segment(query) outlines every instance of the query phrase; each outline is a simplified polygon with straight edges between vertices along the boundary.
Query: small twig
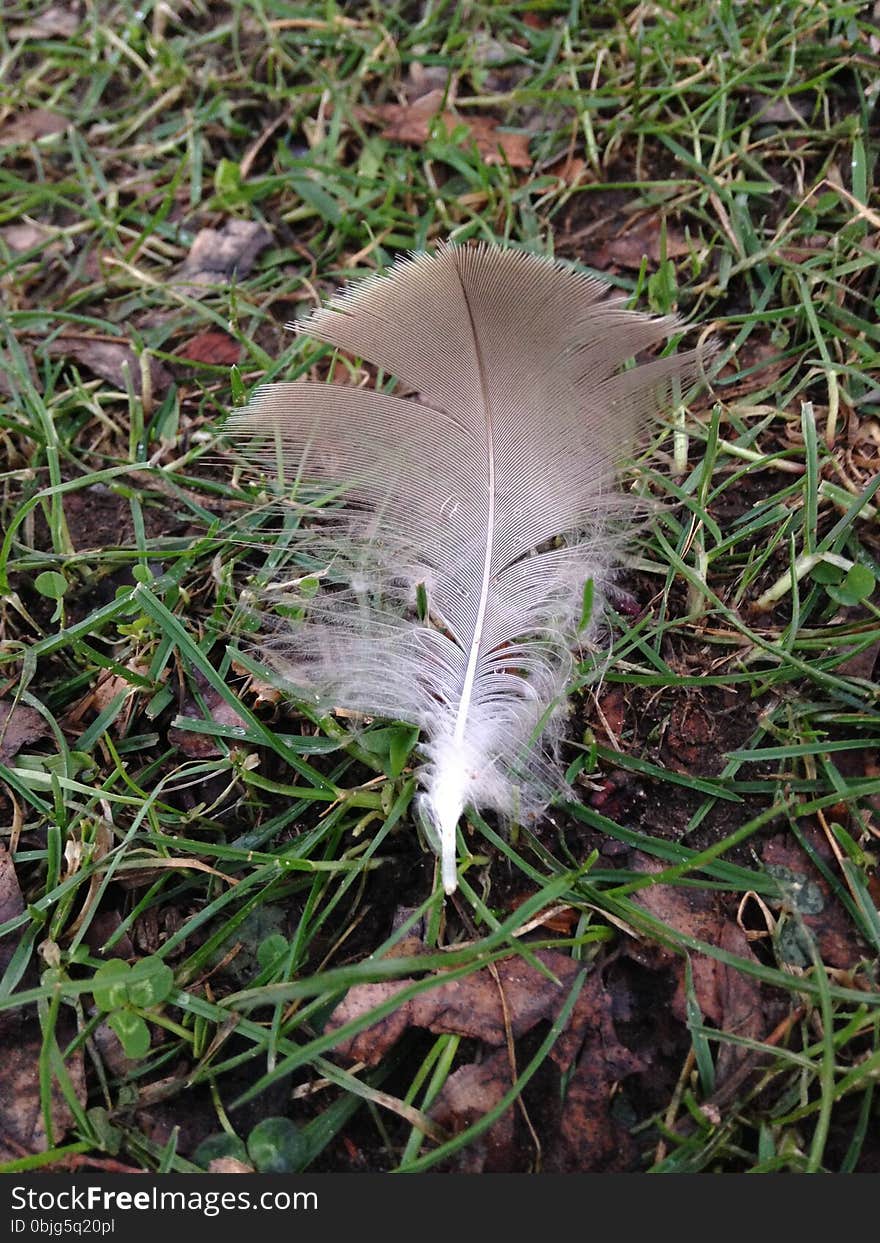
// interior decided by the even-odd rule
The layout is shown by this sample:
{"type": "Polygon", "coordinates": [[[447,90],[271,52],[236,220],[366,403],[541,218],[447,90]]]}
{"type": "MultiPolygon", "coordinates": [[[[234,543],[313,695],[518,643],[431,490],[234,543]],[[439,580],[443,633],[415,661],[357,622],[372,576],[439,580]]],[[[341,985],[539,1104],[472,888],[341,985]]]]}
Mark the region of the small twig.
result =
{"type": "Polygon", "coordinates": [[[257,156],[264,146],[272,136],[281,126],[290,121],[293,111],[292,107],[286,109],[268,125],[264,129],[258,137],[247,149],[240,163],[240,178],[242,183],[247,180],[257,156]]]}

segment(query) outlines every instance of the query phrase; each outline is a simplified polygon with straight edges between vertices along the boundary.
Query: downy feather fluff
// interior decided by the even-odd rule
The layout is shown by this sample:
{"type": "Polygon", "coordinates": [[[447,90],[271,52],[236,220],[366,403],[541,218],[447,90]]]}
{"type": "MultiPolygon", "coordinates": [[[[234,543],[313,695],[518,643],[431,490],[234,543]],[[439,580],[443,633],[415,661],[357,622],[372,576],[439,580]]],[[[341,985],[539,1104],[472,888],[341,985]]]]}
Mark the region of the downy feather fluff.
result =
{"type": "Polygon", "coordinates": [[[665,400],[672,377],[694,370],[694,354],[647,361],[623,371],[621,365],[667,338],[678,323],[629,310],[600,283],[548,259],[482,245],[444,248],[397,262],[386,275],[366,279],[295,325],[297,330],[374,364],[418,396],[409,398],[364,388],[308,382],[277,383],[257,389],[251,405],[229,422],[247,455],[298,481],[321,485],[323,503],[303,525],[304,548],[322,583],[316,596],[301,600],[304,618],[266,645],[268,656],[290,684],[326,705],[412,723],[423,733],[420,806],[439,839],[445,891],[456,888],[456,828],[465,807],[490,808],[515,821],[539,812],[564,784],[555,756],[587,579],[594,582],[594,618],[613,562],[616,464],[644,420],[665,400]]]}

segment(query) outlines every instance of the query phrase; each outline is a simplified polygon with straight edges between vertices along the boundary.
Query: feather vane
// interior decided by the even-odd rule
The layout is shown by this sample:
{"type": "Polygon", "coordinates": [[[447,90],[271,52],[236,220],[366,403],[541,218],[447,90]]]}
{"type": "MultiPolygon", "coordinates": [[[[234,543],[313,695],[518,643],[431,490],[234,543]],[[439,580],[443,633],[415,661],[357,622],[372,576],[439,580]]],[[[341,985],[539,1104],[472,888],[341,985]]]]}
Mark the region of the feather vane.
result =
{"type": "Polygon", "coordinates": [[[694,370],[694,354],[657,359],[623,370],[625,361],[655,346],[677,328],[676,321],[631,311],[600,282],[549,260],[489,246],[448,247],[396,263],[387,275],[369,278],[295,326],[297,330],[376,365],[418,394],[417,400],[374,390],[301,381],[264,386],[229,425],[252,458],[270,465],[280,463],[288,477],[320,484],[332,499],[320,521],[305,532],[310,556],[333,587],[319,592],[290,636],[273,641],[271,657],[289,682],[328,705],[410,722],[424,731],[421,809],[439,838],[444,889],[456,888],[456,828],[465,807],[488,808],[514,819],[538,813],[563,783],[553,755],[587,579],[600,600],[614,561],[611,527],[621,501],[613,486],[617,462],[676,377],[694,370]]]}

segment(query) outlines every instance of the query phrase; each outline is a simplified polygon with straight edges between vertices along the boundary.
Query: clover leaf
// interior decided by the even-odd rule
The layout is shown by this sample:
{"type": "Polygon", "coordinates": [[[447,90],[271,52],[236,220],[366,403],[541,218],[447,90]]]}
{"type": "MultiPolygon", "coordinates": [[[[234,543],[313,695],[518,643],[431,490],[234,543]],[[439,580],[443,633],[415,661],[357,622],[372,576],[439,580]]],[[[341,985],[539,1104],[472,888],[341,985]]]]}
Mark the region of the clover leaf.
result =
{"type": "Polygon", "coordinates": [[[150,956],[139,961],[132,966],[120,959],[112,959],[98,967],[93,980],[92,990],[96,1005],[100,1010],[108,1012],[107,1023],[117,1036],[127,1057],[137,1059],[147,1056],[150,1046],[150,1032],[146,1021],[139,1012],[161,1004],[170,994],[174,985],[173,972],[158,956],[150,956]]]}

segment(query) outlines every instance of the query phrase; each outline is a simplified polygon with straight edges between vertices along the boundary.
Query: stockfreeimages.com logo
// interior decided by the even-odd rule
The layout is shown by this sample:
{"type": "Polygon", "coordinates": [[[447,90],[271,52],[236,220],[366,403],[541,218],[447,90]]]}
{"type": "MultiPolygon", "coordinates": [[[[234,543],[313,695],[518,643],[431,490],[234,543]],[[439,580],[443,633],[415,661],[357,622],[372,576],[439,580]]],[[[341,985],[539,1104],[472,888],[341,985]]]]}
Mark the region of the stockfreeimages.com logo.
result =
{"type": "Polygon", "coordinates": [[[232,1191],[167,1190],[157,1186],[131,1191],[89,1185],[58,1190],[40,1190],[18,1186],[11,1188],[11,1206],[13,1211],[54,1213],[179,1212],[196,1212],[206,1217],[215,1217],[225,1212],[256,1210],[272,1212],[318,1211],[317,1192],[274,1190],[264,1191],[251,1195],[248,1190],[232,1191]]]}

